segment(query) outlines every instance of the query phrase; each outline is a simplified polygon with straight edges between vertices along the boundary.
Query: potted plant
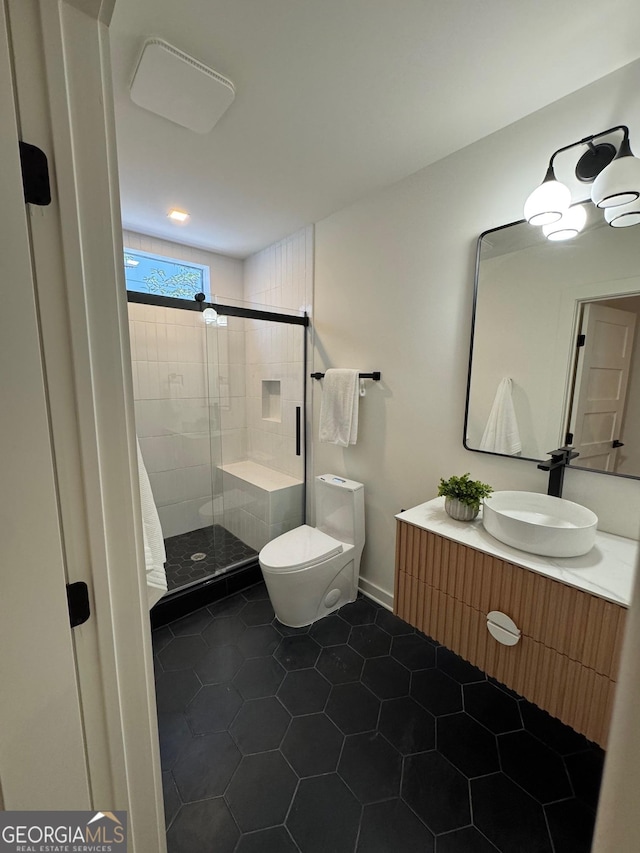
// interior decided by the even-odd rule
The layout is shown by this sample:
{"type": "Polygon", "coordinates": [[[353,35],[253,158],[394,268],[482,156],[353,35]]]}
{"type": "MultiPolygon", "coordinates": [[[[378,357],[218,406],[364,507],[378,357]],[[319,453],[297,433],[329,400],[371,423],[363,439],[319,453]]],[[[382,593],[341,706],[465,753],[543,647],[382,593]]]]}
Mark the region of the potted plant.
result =
{"type": "Polygon", "coordinates": [[[469,472],[461,476],[452,476],[447,480],[441,479],[437,495],[445,497],[445,510],[452,518],[462,521],[468,521],[474,519],[478,514],[481,500],[490,495],[493,490],[491,486],[476,480],[469,480],[469,472]]]}

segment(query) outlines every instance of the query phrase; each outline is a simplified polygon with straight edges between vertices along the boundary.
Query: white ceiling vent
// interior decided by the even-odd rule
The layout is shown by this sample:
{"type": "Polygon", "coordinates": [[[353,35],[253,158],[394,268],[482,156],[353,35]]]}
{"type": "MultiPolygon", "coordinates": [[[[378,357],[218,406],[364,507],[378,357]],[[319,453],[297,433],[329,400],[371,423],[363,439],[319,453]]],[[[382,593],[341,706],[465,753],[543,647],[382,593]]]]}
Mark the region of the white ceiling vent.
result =
{"type": "Polygon", "coordinates": [[[235,98],[235,89],[231,81],[165,42],[154,38],[145,42],[130,88],[130,94],[134,103],[175,123],[198,133],[209,133],[235,98]]]}

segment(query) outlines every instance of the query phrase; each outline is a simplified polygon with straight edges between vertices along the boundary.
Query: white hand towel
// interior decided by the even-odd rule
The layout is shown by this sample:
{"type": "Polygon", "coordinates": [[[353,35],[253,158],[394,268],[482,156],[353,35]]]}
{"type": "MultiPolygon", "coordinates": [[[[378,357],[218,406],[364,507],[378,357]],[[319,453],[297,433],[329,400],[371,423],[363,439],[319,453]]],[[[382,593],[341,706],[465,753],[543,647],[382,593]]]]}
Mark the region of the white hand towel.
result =
{"type": "Polygon", "coordinates": [[[163,536],[157,509],[154,501],[150,483],[138,441],[136,436],[141,507],[142,513],[144,552],[147,580],[149,609],[167,592],[166,573],[164,567],[166,560],[166,555],[163,536]]]}
{"type": "Polygon", "coordinates": [[[512,398],[512,380],[504,377],[499,384],[494,401],[480,445],[480,450],[501,453],[509,455],[516,455],[520,453],[522,448],[516,416],[512,398]]]}
{"type": "Polygon", "coordinates": [[[322,398],[320,412],[319,441],[334,444],[345,447],[356,443],[358,429],[359,369],[330,369],[325,372],[322,390],[322,398]]]}

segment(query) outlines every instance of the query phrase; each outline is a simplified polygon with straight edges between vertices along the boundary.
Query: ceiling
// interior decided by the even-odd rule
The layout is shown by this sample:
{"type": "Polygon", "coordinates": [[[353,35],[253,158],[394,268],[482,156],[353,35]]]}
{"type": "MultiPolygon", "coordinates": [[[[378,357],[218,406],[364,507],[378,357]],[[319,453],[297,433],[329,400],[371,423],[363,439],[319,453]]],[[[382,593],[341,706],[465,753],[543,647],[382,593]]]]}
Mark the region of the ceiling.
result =
{"type": "Polygon", "coordinates": [[[112,56],[123,221],[124,227],[241,258],[495,131],[636,59],[640,54],[640,3],[635,0],[538,0],[527,2],[508,0],[117,0],[111,28],[112,56]],[[157,36],[233,81],[237,99],[209,134],[196,134],[133,104],[127,92],[144,40],[157,36]],[[192,214],[187,225],[174,225],[165,214],[174,206],[192,214]]]}

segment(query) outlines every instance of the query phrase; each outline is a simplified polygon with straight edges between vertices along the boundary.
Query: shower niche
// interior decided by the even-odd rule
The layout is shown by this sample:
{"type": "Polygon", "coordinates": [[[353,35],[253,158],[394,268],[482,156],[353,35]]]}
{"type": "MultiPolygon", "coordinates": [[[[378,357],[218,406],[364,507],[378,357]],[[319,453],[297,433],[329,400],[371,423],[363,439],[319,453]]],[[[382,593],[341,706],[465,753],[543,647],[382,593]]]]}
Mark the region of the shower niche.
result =
{"type": "Polygon", "coordinates": [[[299,312],[282,313],[238,301],[225,305],[128,292],[136,428],[161,523],[167,554],[166,564],[168,592],[157,607],[225,579],[230,579],[252,569],[258,572],[257,555],[269,540],[304,523],[305,479],[304,405],[307,317],[299,312]]]}

